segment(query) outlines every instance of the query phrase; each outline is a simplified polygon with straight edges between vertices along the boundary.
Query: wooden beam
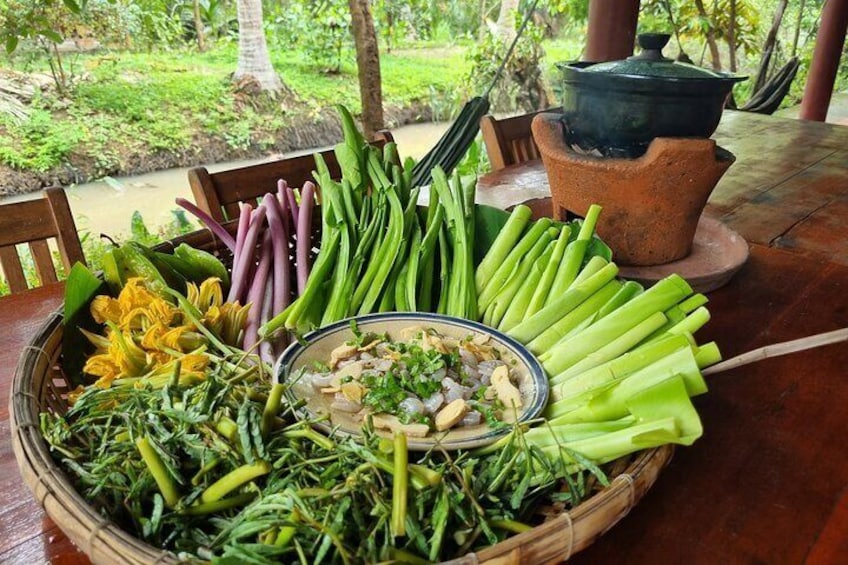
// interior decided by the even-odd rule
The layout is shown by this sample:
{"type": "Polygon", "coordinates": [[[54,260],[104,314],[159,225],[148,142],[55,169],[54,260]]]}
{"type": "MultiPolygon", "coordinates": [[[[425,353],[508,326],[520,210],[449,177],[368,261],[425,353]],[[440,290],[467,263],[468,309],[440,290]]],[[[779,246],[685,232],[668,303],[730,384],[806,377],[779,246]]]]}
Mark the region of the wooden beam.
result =
{"type": "Polygon", "coordinates": [[[806,120],[825,121],[833,89],[848,26],[848,0],[828,0],[824,5],[820,27],[801,105],[800,118],[806,120]]]}
{"type": "Polygon", "coordinates": [[[633,54],[640,0],[590,0],[588,22],[588,37],[584,60],[589,61],[606,61],[623,59],[633,54]]]}

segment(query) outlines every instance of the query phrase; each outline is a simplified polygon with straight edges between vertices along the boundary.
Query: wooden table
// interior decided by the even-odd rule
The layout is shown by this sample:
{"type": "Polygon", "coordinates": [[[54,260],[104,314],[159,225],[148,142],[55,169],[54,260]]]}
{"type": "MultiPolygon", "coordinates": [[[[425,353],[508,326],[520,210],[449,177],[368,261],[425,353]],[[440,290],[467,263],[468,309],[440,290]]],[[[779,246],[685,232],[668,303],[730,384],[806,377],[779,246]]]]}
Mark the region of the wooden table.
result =
{"type": "MultiPolygon", "coordinates": [[[[842,443],[848,428],[848,346],[831,346],[770,360],[710,377],[711,392],[695,399],[706,434],[690,448],[681,448],[639,505],[595,544],[572,559],[578,563],[800,563],[848,563],[848,452],[842,443]]],[[[727,357],[767,344],[848,326],[848,128],[740,113],[727,112],[715,137],[739,158],[716,189],[709,209],[751,242],[751,258],[728,285],[710,294],[711,323],[699,333],[699,341],[716,340],[727,357]]],[[[88,563],[41,510],[20,478],[10,445],[8,411],[9,388],[19,354],[48,313],[61,303],[61,285],[0,299],[0,317],[4,325],[0,349],[0,563],[88,563]]],[[[539,164],[527,164],[482,178],[479,200],[503,206],[547,195],[547,181],[539,164]]]]}

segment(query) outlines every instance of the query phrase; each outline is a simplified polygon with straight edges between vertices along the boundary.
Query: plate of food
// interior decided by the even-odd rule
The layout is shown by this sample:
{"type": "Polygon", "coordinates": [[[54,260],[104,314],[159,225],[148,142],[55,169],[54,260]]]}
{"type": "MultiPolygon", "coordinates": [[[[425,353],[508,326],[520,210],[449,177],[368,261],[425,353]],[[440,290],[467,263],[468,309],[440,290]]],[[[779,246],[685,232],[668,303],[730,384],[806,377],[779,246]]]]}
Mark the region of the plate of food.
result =
{"type": "Polygon", "coordinates": [[[304,403],[301,414],[316,421],[315,425],[327,432],[357,435],[368,425],[379,435],[391,437],[397,430],[407,435],[409,449],[426,450],[438,446],[444,449],[473,448],[489,444],[507,432],[517,422],[525,422],[537,417],[547,404],[548,381],[538,360],[521,344],[497,330],[467,320],[429,313],[381,313],[342,320],[305,336],[302,340],[291,345],[279,358],[275,372],[278,382],[288,384],[288,393],[304,403]]]}

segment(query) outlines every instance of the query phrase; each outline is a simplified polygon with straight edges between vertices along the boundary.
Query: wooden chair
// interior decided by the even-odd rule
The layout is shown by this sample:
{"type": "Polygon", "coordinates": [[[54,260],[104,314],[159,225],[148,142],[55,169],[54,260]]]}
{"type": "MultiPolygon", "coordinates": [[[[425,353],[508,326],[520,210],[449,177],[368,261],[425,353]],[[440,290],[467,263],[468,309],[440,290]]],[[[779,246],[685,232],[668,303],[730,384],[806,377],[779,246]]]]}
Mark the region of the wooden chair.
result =
{"type": "MultiPolygon", "coordinates": [[[[315,168],[315,158],[313,154],[305,155],[211,173],[204,167],[191,168],[188,172],[188,177],[194,198],[198,206],[220,222],[238,219],[240,202],[255,202],[269,192],[276,192],[278,179],[284,179],[291,187],[300,187],[308,180],[314,180],[312,173],[315,168]]],[[[331,149],[321,152],[333,177],[338,179],[342,174],[334,153],[331,149]]],[[[379,148],[394,140],[389,130],[380,130],[372,144],[379,148]]]]}
{"type": "Polygon", "coordinates": [[[48,241],[55,238],[66,274],[77,261],[86,264],[80,241],[70,209],[65,191],[57,186],[45,189],[43,198],[0,205],[0,263],[11,293],[27,290],[28,286],[21,260],[16,245],[27,243],[31,254],[40,285],[58,281],[58,275],[54,266],[52,253],[48,241]]]}
{"type": "Polygon", "coordinates": [[[493,171],[499,170],[508,166],[540,158],[538,150],[531,133],[531,123],[536,114],[543,112],[562,112],[560,106],[540,111],[507,118],[499,120],[490,115],[486,115],[481,118],[480,126],[490,163],[493,171]]]}

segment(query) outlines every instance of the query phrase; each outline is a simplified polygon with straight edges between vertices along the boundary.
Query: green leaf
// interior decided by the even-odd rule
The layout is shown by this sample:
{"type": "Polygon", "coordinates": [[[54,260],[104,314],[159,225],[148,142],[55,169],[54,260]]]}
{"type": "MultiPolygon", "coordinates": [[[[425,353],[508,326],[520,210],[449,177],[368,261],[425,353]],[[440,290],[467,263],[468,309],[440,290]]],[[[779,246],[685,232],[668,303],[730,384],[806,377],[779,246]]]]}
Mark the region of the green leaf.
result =
{"type": "Polygon", "coordinates": [[[15,51],[19,41],[19,38],[13,34],[9,34],[6,38],[5,43],[5,47],[6,51],[10,54],[15,51]]]}
{"type": "Polygon", "coordinates": [[[87,350],[89,349],[88,342],[79,329],[81,327],[91,331],[96,331],[98,327],[91,316],[88,306],[93,298],[100,292],[105,291],[103,281],[95,275],[84,265],[77,263],[72,267],[65,284],[63,348],[63,367],[73,386],[81,383],[81,373],[87,350]]]}
{"type": "Polygon", "coordinates": [[[474,263],[475,267],[479,264],[509,218],[509,212],[491,206],[480,204],[476,204],[475,209],[474,257],[474,263]]]}
{"type": "Polygon", "coordinates": [[[131,219],[131,231],[133,238],[139,241],[146,242],[151,238],[151,234],[145,223],[143,218],[140,212],[137,210],[133,212],[131,219]]]}
{"type": "Polygon", "coordinates": [[[63,0],[64,5],[71,11],[76,14],[79,14],[81,11],[80,5],[74,0],[63,0]]]}
{"type": "Polygon", "coordinates": [[[53,30],[49,29],[43,29],[39,31],[39,34],[46,38],[55,43],[60,43],[63,41],[63,37],[57,32],[53,30]]]}

